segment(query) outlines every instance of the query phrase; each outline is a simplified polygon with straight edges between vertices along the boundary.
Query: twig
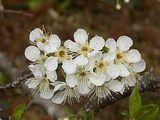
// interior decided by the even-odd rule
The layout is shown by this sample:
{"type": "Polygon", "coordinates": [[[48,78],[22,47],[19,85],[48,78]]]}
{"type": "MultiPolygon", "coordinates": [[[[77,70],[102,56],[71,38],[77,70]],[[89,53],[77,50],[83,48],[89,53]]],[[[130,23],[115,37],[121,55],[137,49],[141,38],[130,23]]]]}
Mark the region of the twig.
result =
{"type": "Polygon", "coordinates": [[[1,0],[0,1],[0,7],[1,19],[3,17],[3,13],[7,13],[16,14],[21,14],[28,17],[33,17],[33,14],[26,13],[22,11],[14,10],[5,9],[3,5],[1,0]]]}
{"type": "Polygon", "coordinates": [[[23,76],[18,77],[12,82],[2,86],[0,86],[0,89],[3,90],[14,88],[22,86],[22,85],[26,79],[32,75],[32,72],[28,73],[30,74],[26,74],[23,76]]]}

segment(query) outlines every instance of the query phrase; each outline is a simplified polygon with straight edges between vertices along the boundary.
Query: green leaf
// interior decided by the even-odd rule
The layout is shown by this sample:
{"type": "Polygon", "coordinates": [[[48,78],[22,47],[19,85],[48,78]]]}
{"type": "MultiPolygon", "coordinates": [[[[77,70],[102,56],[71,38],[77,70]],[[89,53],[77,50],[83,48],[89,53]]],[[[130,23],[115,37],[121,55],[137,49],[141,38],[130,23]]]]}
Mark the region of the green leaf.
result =
{"type": "Polygon", "coordinates": [[[135,120],[155,120],[159,112],[159,106],[155,104],[148,104],[150,105],[146,105],[142,107],[141,106],[140,112],[144,111],[143,112],[145,113],[141,114],[141,116],[137,119],[135,120]],[[147,110],[145,109],[150,108],[147,110]]]}
{"type": "Polygon", "coordinates": [[[72,112],[65,104],[64,108],[66,113],[66,116],[70,116],[72,113],[72,112]]]}
{"type": "Polygon", "coordinates": [[[141,106],[141,98],[140,98],[138,86],[135,86],[135,87],[132,92],[129,100],[129,114],[131,119],[135,118],[136,117],[141,106]]]}
{"type": "Polygon", "coordinates": [[[91,110],[88,114],[86,120],[94,120],[94,110],[91,110]]]}
{"type": "Polygon", "coordinates": [[[128,111],[124,111],[123,110],[122,115],[124,115],[129,117],[129,115],[128,111]]]}
{"type": "Polygon", "coordinates": [[[25,111],[26,107],[25,109],[25,104],[23,104],[16,106],[16,108],[14,110],[13,116],[14,120],[20,120],[25,111]]]}
{"type": "Polygon", "coordinates": [[[79,111],[78,114],[82,116],[83,116],[84,120],[88,119],[87,118],[87,116],[85,112],[83,111],[79,111]]]}

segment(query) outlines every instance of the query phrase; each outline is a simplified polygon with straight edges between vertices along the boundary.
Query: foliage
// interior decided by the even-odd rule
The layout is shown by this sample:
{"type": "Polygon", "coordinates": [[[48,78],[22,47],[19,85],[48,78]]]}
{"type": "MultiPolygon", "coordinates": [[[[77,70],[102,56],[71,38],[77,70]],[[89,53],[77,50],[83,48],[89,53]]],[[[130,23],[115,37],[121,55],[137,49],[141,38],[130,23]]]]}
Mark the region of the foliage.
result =
{"type": "Polygon", "coordinates": [[[129,100],[129,113],[128,111],[124,111],[122,114],[127,116],[131,119],[129,120],[154,120],[156,119],[159,112],[159,106],[156,104],[147,104],[143,106],[141,106],[141,98],[139,94],[139,88],[136,86],[133,90],[129,100]]]}
{"type": "Polygon", "coordinates": [[[23,104],[16,106],[16,108],[14,110],[13,116],[14,120],[20,120],[25,111],[26,107],[25,109],[25,104],[23,104]]]}
{"type": "MultiPolygon", "coordinates": [[[[65,111],[66,113],[66,117],[64,118],[60,118],[57,120],[78,120],[77,117],[76,119],[74,115],[73,117],[72,111],[66,106],[64,106],[65,111]]],[[[94,110],[91,110],[87,115],[84,111],[80,111],[77,113],[83,117],[83,120],[94,120],[94,110]]]]}
{"type": "Polygon", "coordinates": [[[56,11],[59,13],[60,12],[67,8],[71,3],[71,0],[29,0],[27,3],[27,4],[30,9],[34,9],[42,5],[43,4],[47,3],[48,2],[55,2],[57,5],[56,11]]]}

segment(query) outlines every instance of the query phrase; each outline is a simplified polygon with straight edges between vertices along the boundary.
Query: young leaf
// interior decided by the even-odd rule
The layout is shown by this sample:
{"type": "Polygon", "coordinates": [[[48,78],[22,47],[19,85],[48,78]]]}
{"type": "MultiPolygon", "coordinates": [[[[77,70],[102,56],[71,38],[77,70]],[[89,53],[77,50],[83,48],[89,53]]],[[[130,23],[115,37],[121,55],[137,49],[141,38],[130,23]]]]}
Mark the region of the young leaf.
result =
{"type": "Polygon", "coordinates": [[[138,86],[135,86],[135,87],[132,92],[129,100],[129,114],[131,119],[135,118],[136,117],[141,106],[141,98],[140,98],[138,86]]]}
{"type": "Polygon", "coordinates": [[[123,110],[122,115],[124,115],[129,117],[129,115],[128,111],[124,111],[123,110]]]}
{"type": "Polygon", "coordinates": [[[92,110],[88,113],[87,118],[86,120],[94,120],[94,110],[92,110]]]}
{"type": "Polygon", "coordinates": [[[145,114],[143,114],[137,119],[135,120],[155,120],[155,119],[157,116],[159,112],[159,106],[155,104],[151,104],[143,106],[140,110],[141,112],[143,109],[143,112],[145,108],[146,109],[148,107],[152,107],[150,108],[143,113],[145,114]]]}
{"type": "Polygon", "coordinates": [[[66,113],[66,116],[70,116],[72,113],[72,112],[65,104],[64,108],[66,113]]]}
{"type": "Polygon", "coordinates": [[[16,106],[16,108],[14,110],[13,116],[14,120],[20,120],[25,111],[25,104],[23,104],[16,106]]]}
{"type": "Polygon", "coordinates": [[[84,120],[88,119],[87,118],[87,116],[85,112],[83,111],[79,111],[78,114],[82,116],[83,116],[84,120]]]}

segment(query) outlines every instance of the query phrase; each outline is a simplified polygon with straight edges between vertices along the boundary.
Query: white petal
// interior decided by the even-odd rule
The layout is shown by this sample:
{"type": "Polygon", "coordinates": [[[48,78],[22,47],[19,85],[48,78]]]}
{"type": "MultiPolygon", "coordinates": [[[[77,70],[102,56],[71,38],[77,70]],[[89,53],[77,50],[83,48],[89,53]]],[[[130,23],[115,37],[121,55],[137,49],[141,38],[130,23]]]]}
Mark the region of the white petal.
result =
{"type": "Polygon", "coordinates": [[[44,49],[45,52],[48,53],[56,52],[60,46],[61,42],[58,36],[53,34],[50,36],[49,37],[48,43],[43,45],[44,49]]]}
{"type": "Polygon", "coordinates": [[[83,86],[79,85],[78,88],[78,93],[79,91],[82,95],[87,96],[90,90],[89,86],[83,86]]]}
{"type": "Polygon", "coordinates": [[[123,85],[121,84],[122,83],[117,80],[112,80],[108,82],[107,85],[111,91],[112,90],[114,92],[119,92],[123,87],[123,85]]]}
{"type": "Polygon", "coordinates": [[[32,64],[27,67],[32,71],[33,75],[37,78],[42,77],[45,73],[45,69],[44,64],[40,64],[32,65],[32,64]]]}
{"type": "Polygon", "coordinates": [[[89,57],[88,60],[88,64],[87,64],[83,67],[87,70],[90,70],[94,68],[95,66],[95,59],[93,57],[89,57]]]}
{"type": "Polygon", "coordinates": [[[37,28],[34,29],[34,30],[30,32],[29,36],[29,40],[33,42],[37,39],[41,38],[41,36],[43,33],[43,31],[41,29],[37,28]]]}
{"type": "Polygon", "coordinates": [[[66,75],[66,83],[71,87],[75,87],[75,85],[77,85],[78,80],[76,76],[74,75],[66,75]]]}
{"type": "Polygon", "coordinates": [[[87,57],[83,56],[84,55],[80,55],[74,59],[75,64],[79,66],[82,66],[87,64],[88,62],[88,61],[87,57]]]}
{"type": "Polygon", "coordinates": [[[68,40],[64,42],[64,45],[65,47],[70,49],[70,51],[75,52],[77,52],[79,48],[78,49],[78,44],[77,43],[70,40],[68,40]]]}
{"type": "MultiPolygon", "coordinates": [[[[59,90],[63,89],[66,85],[66,83],[65,82],[61,82],[54,87],[54,92],[58,90],[59,90]]],[[[51,84],[52,86],[52,83],[51,84]]],[[[53,82],[53,84],[54,84],[54,83],[53,82]]]]}
{"type": "Polygon", "coordinates": [[[122,77],[129,76],[130,74],[130,73],[125,65],[121,64],[118,64],[119,69],[120,73],[121,78],[122,77]]]}
{"type": "Polygon", "coordinates": [[[52,49],[56,48],[57,50],[59,48],[61,44],[61,40],[60,39],[57,35],[53,34],[49,36],[49,44],[52,48],[52,49]]]}
{"type": "Polygon", "coordinates": [[[117,44],[115,40],[113,38],[109,38],[106,40],[105,47],[108,47],[109,48],[109,52],[115,52],[116,50],[116,44],[117,44]]]}
{"type": "Polygon", "coordinates": [[[120,72],[118,66],[119,65],[111,64],[107,67],[107,72],[110,77],[114,79],[115,78],[119,76],[120,74],[120,72]]]}
{"type": "Polygon", "coordinates": [[[146,64],[144,60],[142,58],[140,61],[133,64],[132,69],[133,71],[137,72],[141,72],[145,70],[146,66],[146,64]]]}
{"type": "Polygon", "coordinates": [[[39,85],[40,81],[35,79],[36,78],[29,78],[25,83],[28,87],[29,88],[35,88],[39,85]]]}
{"type": "Polygon", "coordinates": [[[94,57],[95,61],[99,61],[102,57],[102,52],[100,50],[94,57]]]}
{"type": "Polygon", "coordinates": [[[99,86],[103,85],[106,79],[105,75],[104,74],[102,75],[101,73],[101,76],[95,75],[93,75],[89,76],[90,81],[95,85],[99,86]]]}
{"type": "Polygon", "coordinates": [[[93,57],[100,52],[98,50],[94,50],[96,51],[93,51],[87,54],[87,57],[93,57]]]}
{"type": "Polygon", "coordinates": [[[44,92],[40,92],[40,97],[44,99],[50,99],[53,95],[54,94],[53,89],[50,89],[44,92]]]}
{"type": "Polygon", "coordinates": [[[25,53],[24,53],[27,59],[34,62],[35,61],[39,59],[40,57],[40,51],[37,47],[33,46],[29,46],[25,49],[25,53]]]}
{"type": "Polygon", "coordinates": [[[134,86],[136,82],[136,80],[135,76],[131,76],[131,75],[125,78],[122,78],[121,81],[122,84],[125,85],[134,86]]]}
{"type": "Polygon", "coordinates": [[[80,44],[84,44],[88,39],[88,35],[85,30],[81,29],[77,29],[77,30],[74,34],[74,38],[76,42],[80,44]]]}
{"type": "Polygon", "coordinates": [[[63,69],[66,74],[73,74],[77,69],[77,67],[73,60],[64,60],[62,66],[63,69]]]}
{"type": "Polygon", "coordinates": [[[90,44],[89,47],[93,48],[95,50],[100,50],[104,47],[105,41],[102,37],[96,36],[92,38],[89,44],[90,44]]]}
{"type": "Polygon", "coordinates": [[[44,44],[41,42],[37,42],[37,46],[40,50],[44,51],[44,44]]]}
{"type": "Polygon", "coordinates": [[[105,81],[109,81],[111,78],[107,73],[105,77],[106,78],[105,81]]]}
{"type": "Polygon", "coordinates": [[[127,62],[133,63],[137,62],[141,60],[141,55],[138,50],[134,49],[131,49],[128,53],[128,55],[127,53],[125,58],[127,62]]]}
{"type": "Polygon", "coordinates": [[[46,73],[47,77],[51,82],[55,82],[56,79],[57,81],[57,75],[56,71],[52,71],[52,72],[47,71],[46,73]]]}
{"type": "Polygon", "coordinates": [[[56,57],[51,56],[47,58],[44,64],[47,70],[51,72],[51,71],[55,71],[57,69],[58,65],[58,58],[56,57]]]}
{"type": "Polygon", "coordinates": [[[127,36],[120,36],[117,41],[117,45],[119,48],[121,52],[129,50],[129,49],[133,44],[133,42],[131,38],[127,36]]]}
{"type": "Polygon", "coordinates": [[[52,101],[53,102],[57,104],[58,104],[62,103],[65,98],[66,98],[66,93],[65,95],[63,91],[58,93],[51,99],[52,101]]]}
{"type": "Polygon", "coordinates": [[[116,57],[116,53],[114,52],[111,52],[104,54],[103,59],[105,62],[110,62],[114,61],[114,60],[116,57]]]}

